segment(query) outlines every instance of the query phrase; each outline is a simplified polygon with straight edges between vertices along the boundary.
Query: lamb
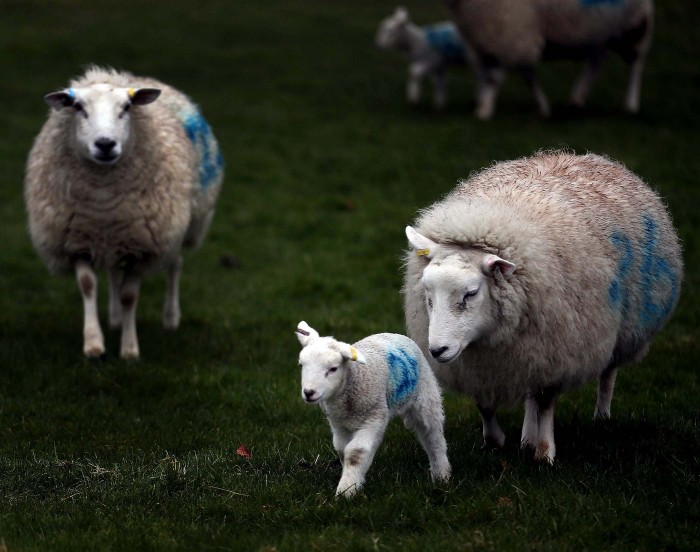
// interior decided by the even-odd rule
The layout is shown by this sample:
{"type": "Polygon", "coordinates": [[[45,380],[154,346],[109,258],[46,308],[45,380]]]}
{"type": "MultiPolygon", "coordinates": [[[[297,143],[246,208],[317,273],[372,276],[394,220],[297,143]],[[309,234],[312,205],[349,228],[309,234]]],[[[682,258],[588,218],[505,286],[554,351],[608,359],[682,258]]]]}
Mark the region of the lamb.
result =
{"type": "Polygon", "coordinates": [[[414,104],[419,102],[421,94],[421,81],[428,75],[432,77],[434,84],[434,103],[437,108],[443,108],[447,101],[447,92],[445,72],[449,66],[465,64],[465,45],[455,25],[451,22],[443,22],[423,27],[418,27],[410,21],[408,11],[402,7],[398,7],[393,14],[382,21],[376,36],[376,43],[379,48],[386,50],[398,50],[406,53],[410,60],[406,93],[408,102],[414,104]]]}
{"type": "Polygon", "coordinates": [[[53,109],[35,141],[28,157],[25,182],[25,197],[31,238],[40,257],[53,273],[75,273],[84,304],[84,354],[92,359],[105,353],[104,339],[98,316],[96,270],[106,270],[110,278],[109,320],[112,327],[122,327],[120,355],[127,360],[139,357],[135,317],[141,279],[144,275],[159,270],[167,270],[167,288],[163,322],[166,329],[176,329],[180,323],[179,285],[183,246],[197,248],[202,242],[212,219],[223,176],[223,160],[215,137],[196,105],[183,93],[157,80],[93,66],[81,77],[71,81],[68,88],[46,95],[45,100],[53,109]]]}
{"type": "Polygon", "coordinates": [[[484,444],[503,446],[505,437],[494,416],[497,406],[526,402],[521,444],[535,449],[535,459],[555,461],[553,418],[557,395],[599,378],[595,418],[608,418],[618,366],[643,359],[655,334],[659,332],[677,305],[683,274],[682,252],[670,216],[656,192],[621,164],[593,154],[579,156],[558,150],[497,164],[470,177],[446,197],[421,213],[415,226],[405,228],[411,248],[407,254],[403,293],[408,334],[431,359],[431,364],[441,385],[473,396],[482,417],[484,444]]]}
{"type": "Polygon", "coordinates": [[[404,425],[415,433],[428,455],[432,481],[449,480],[451,469],[446,453],[447,448],[443,433],[444,416],[440,389],[427,361],[416,344],[405,336],[387,333],[371,335],[352,345],[338,341],[331,337],[319,337],[319,333],[303,321],[298,324],[296,333],[302,348],[298,361],[302,369],[302,399],[309,404],[319,404],[330,424],[333,435],[333,444],[343,467],[342,474],[335,496],[351,497],[362,487],[366,473],[382,440],[390,418],[397,415],[403,419],[404,425]]]}
{"type": "Polygon", "coordinates": [[[548,117],[550,110],[548,100],[535,75],[535,67],[541,59],[587,59],[587,64],[571,91],[571,103],[583,107],[608,49],[617,52],[629,66],[629,79],[625,102],[626,111],[633,113],[639,111],[642,74],[646,55],[650,47],[653,27],[653,0],[445,0],[459,29],[470,47],[470,63],[475,69],[477,81],[476,116],[481,119],[489,119],[494,111],[497,94],[508,69],[519,68],[533,93],[540,113],[548,117]]]}

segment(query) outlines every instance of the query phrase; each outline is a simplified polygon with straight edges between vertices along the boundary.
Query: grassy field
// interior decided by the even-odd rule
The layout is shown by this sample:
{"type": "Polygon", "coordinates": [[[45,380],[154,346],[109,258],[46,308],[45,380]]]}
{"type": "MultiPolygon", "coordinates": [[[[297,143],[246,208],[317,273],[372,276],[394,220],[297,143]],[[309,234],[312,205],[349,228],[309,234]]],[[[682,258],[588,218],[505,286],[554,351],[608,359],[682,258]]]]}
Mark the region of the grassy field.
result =
{"type": "MultiPolygon", "coordinates": [[[[657,31],[644,82],[641,114],[629,117],[620,110],[626,76],[622,62],[612,58],[584,113],[571,112],[564,103],[578,66],[564,62],[543,67],[541,77],[555,109],[551,121],[540,120],[525,85],[513,76],[506,84],[493,122],[479,123],[471,116],[473,79],[465,70],[451,73],[449,109],[436,114],[428,103],[411,109],[403,101],[405,61],[373,48],[377,22],[395,6],[389,1],[272,0],[268,2],[198,1],[2,0],[0,22],[0,176],[0,516],[0,551],[43,550],[696,550],[700,544],[700,323],[699,263],[700,241],[699,68],[697,54],[697,4],[679,0],[657,1],[657,31]],[[461,396],[446,396],[446,435],[455,478],[449,487],[430,484],[426,457],[411,434],[395,421],[371,469],[365,491],[352,502],[332,499],[340,472],[321,411],[300,401],[295,326],[300,319],[349,342],[378,331],[403,332],[400,258],[406,245],[403,229],[416,213],[451,189],[458,179],[492,162],[564,145],[578,152],[601,152],[620,160],[656,187],[668,203],[684,244],[686,274],[679,308],[642,365],[620,372],[611,422],[593,423],[594,386],[566,395],[558,404],[556,424],[558,455],[555,467],[541,466],[517,448],[522,412],[503,413],[508,446],[499,452],[482,452],[479,417],[472,401],[461,396]],[[225,187],[208,240],[200,251],[186,256],[182,288],[183,324],[176,334],[166,334],[159,325],[165,278],[156,276],[145,283],[138,314],[142,361],[127,364],[117,359],[118,334],[109,333],[107,359],[90,363],[81,356],[82,304],[73,279],[50,277],[28,241],[22,196],[23,162],[48,110],[41,99],[92,62],[154,75],[181,88],[197,99],[220,141],[227,164],[225,187]],[[220,258],[234,255],[241,267],[224,267],[220,258]],[[249,459],[235,453],[242,443],[253,453],[249,459]]],[[[441,1],[405,2],[420,23],[445,18],[441,1]]],[[[106,320],[104,278],[101,283],[103,324],[106,320]]]]}

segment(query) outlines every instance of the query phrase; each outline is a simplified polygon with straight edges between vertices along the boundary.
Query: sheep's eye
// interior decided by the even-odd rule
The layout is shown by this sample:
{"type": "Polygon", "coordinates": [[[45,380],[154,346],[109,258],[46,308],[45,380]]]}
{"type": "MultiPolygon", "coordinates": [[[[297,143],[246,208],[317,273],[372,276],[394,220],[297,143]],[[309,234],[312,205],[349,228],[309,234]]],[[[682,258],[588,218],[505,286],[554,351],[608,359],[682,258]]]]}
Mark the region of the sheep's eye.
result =
{"type": "Polygon", "coordinates": [[[476,288],[476,289],[468,291],[464,296],[464,301],[465,301],[469,298],[476,296],[479,290],[479,288],[476,288]]]}
{"type": "Polygon", "coordinates": [[[328,371],[328,373],[333,373],[337,371],[338,369],[338,367],[331,367],[328,371]]]}

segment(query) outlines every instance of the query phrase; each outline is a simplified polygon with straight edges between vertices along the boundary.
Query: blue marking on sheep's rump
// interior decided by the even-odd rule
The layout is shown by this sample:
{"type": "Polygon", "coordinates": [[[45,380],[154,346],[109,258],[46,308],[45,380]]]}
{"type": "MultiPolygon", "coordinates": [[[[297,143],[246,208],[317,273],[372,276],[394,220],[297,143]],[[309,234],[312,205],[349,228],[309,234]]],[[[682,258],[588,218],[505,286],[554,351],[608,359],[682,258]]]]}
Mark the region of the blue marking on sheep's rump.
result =
{"type": "Polygon", "coordinates": [[[634,261],[634,254],[631,240],[625,235],[618,231],[614,231],[610,239],[612,243],[618,250],[620,254],[620,259],[616,276],[613,279],[608,289],[610,303],[613,309],[622,308],[623,315],[626,315],[629,305],[629,298],[628,294],[624,293],[622,287],[630,272],[634,261]]]}
{"type": "Polygon", "coordinates": [[[193,109],[184,116],[182,121],[184,129],[188,137],[193,144],[197,152],[199,160],[199,168],[200,184],[202,188],[206,188],[218,178],[223,169],[223,158],[215,139],[212,131],[208,123],[197,109],[193,109]]]}
{"type": "Polygon", "coordinates": [[[387,403],[390,409],[401,405],[406,402],[416,389],[418,381],[418,359],[402,348],[392,346],[387,350],[386,357],[389,370],[388,377],[389,379],[387,389],[387,403]]]}
{"type": "Polygon", "coordinates": [[[461,62],[465,62],[465,47],[458,30],[454,24],[448,22],[423,27],[427,40],[431,47],[448,59],[461,62]]]}
{"type": "Polygon", "coordinates": [[[595,6],[602,5],[618,5],[623,4],[626,0],[579,0],[580,4],[585,7],[595,6]]]}

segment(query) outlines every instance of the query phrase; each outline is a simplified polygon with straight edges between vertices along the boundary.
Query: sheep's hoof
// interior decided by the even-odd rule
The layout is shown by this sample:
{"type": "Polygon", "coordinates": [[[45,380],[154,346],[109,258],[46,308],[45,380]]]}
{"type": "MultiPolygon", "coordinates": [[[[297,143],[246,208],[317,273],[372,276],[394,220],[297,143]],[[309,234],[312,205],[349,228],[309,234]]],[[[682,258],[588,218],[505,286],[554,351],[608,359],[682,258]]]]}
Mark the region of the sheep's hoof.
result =
{"type": "Polygon", "coordinates": [[[120,353],[120,357],[124,360],[130,361],[134,361],[138,360],[140,355],[138,347],[130,348],[122,348],[120,353]]]}
{"type": "Polygon", "coordinates": [[[599,420],[603,421],[608,420],[612,417],[611,416],[610,410],[604,410],[597,408],[596,409],[593,418],[595,420],[599,420]]]}
{"type": "Polygon", "coordinates": [[[339,486],[335,494],[336,498],[352,498],[357,492],[359,490],[357,484],[353,484],[341,490],[341,487],[339,486]]]}
{"type": "Polygon", "coordinates": [[[179,326],[181,319],[181,313],[179,308],[166,308],[163,312],[163,325],[166,330],[171,331],[177,330],[179,326]]]}
{"type": "Polygon", "coordinates": [[[102,357],[105,353],[105,349],[104,345],[97,343],[92,344],[86,344],[84,347],[84,353],[87,358],[92,359],[98,359],[102,357]]]}
{"type": "Polygon", "coordinates": [[[555,454],[554,447],[545,441],[541,441],[538,445],[535,451],[534,459],[539,462],[540,461],[546,461],[550,465],[554,465],[554,458],[555,454]]]}

